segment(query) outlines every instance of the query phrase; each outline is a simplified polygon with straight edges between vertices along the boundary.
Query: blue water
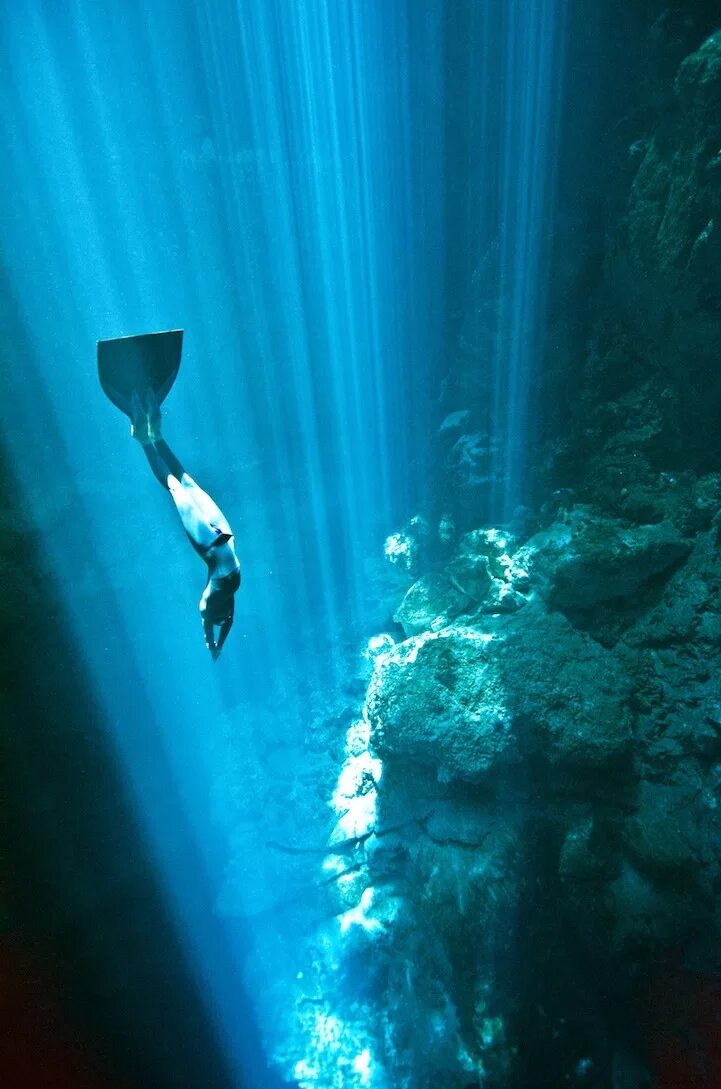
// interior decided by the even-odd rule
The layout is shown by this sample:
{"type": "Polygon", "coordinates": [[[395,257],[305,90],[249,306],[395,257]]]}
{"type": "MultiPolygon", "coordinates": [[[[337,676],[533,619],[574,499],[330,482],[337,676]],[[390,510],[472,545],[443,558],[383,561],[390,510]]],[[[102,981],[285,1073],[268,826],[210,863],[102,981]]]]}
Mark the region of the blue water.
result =
{"type": "Polygon", "coordinates": [[[540,351],[562,70],[564,6],[561,0],[483,4],[466,0],[204,0],[29,1],[7,7],[0,19],[3,166],[0,179],[3,441],[27,519],[61,602],[60,621],[90,682],[206,1009],[237,1084],[260,1084],[238,1016],[241,995],[252,991],[260,1031],[273,1047],[283,980],[292,977],[297,916],[284,910],[279,883],[310,900],[319,876],[313,853],[287,873],[287,857],[264,847],[269,839],[322,850],[329,827],[323,776],[333,776],[314,739],[336,721],[338,738],[363,693],[355,676],[364,640],[387,625],[399,593],[383,565],[383,540],[417,513],[436,520],[448,506],[433,440],[444,411],[443,378],[455,362],[482,403],[506,474],[492,485],[491,506],[506,516],[522,501],[531,376],[540,351]],[[195,479],[217,500],[233,526],[244,574],[234,627],[219,663],[205,651],[196,607],[205,573],[120,415],[101,394],[95,367],[96,340],[166,328],[186,330],[180,377],[165,406],[164,433],[195,479]],[[465,323],[474,284],[486,277],[503,299],[495,346],[479,348],[465,323]]]}

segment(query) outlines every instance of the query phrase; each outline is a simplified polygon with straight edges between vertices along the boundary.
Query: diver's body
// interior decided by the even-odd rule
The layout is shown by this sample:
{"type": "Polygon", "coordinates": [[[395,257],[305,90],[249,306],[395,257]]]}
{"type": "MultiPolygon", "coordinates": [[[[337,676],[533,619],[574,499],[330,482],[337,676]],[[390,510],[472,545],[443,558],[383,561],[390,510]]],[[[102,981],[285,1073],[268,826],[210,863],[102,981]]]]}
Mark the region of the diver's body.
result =
{"type": "Polygon", "coordinates": [[[143,407],[137,394],[133,394],[131,434],[140,442],[155,477],[170,494],[191,544],[208,566],[208,579],[199,604],[206,644],[214,660],[218,657],[233,623],[235,593],[241,583],[240,564],[235,551],[233,533],[225,517],[210,496],[200,488],[185,470],[160,434],[160,410],[150,391],[143,407]]]}

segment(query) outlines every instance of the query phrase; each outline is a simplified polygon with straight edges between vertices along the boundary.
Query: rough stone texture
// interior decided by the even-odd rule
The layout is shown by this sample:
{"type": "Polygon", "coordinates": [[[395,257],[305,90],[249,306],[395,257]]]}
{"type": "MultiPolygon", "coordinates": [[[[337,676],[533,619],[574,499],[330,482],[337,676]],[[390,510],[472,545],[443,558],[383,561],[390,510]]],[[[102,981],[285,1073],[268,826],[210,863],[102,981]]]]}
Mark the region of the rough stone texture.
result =
{"type": "Polygon", "coordinates": [[[632,187],[627,226],[630,253],[651,277],[668,270],[690,272],[702,264],[703,274],[717,280],[710,259],[718,246],[718,224],[713,221],[721,209],[718,175],[721,165],[721,35],[715,34],[681,64],[674,86],[674,108],[669,117],[651,135],[632,187]]]}
{"type": "Polygon", "coordinates": [[[410,639],[379,660],[369,688],[367,704],[374,748],[382,758],[431,764],[441,780],[476,779],[541,751],[550,764],[586,769],[614,765],[628,752],[630,719],[626,705],[631,689],[606,651],[588,636],[577,631],[560,615],[529,608],[520,616],[497,621],[486,631],[456,626],[410,639]]]}
{"type": "Polygon", "coordinates": [[[511,757],[514,741],[499,661],[491,651],[489,640],[473,628],[457,627],[417,636],[400,645],[379,661],[370,685],[367,700],[373,747],[383,760],[388,757],[433,765],[440,779],[477,778],[511,757]]]}
{"type": "Polygon", "coordinates": [[[552,473],[610,510],[634,520],[649,521],[684,511],[693,519],[696,479],[717,469],[721,447],[717,410],[721,389],[717,363],[721,334],[721,175],[719,171],[721,140],[721,34],[715,33],[683,61],[670,87],[665,107],[636,140],[639,156],[624,216],[611,232],[605,256],[603,284],[596,299],[595,319],[585,360],[567,361],[581,375],[576,380],[575,425],[565,443],[556,442],[552,473]],[[664,510],[667,494],[677,489],[675,500],[664,510]]]}
{"type": "Polygon", "coordinates": [[[452,581],[446,576],[438,574],[429,574],[422,577],[410,587],[394,616],[395,621],[401,624],[406,635],[413,635],[426,630],[433,630],[443,627],[453,618],[463,611],[469,602],[468,596],[452,581]]]}
{"type": "Polygon", "coordinates": [[[690,545],[670,522],[635,527],[604,515],[588,507],[576,507],[567,513],[563,521],[554,522],[549,528],[532,537],[514,558],[516,563],[526,569],[551,607],[567,611],[590,608],[603,602],[636,594],[665,574],[689,554],[690,545]]]}
{"type": "MultiPolygon", "coordinates": [[[[354,783],[364,823],[352,823],[350,838],[331,836],[328,868],[342,942],[331,967],[323,950],[333,947],[331,923],[314,944],[318,1003],[333,980],[358,999],[335,1004],[347,1040],[370,1049],[389,1084],[403,1088],[481,1085],[496,1089],[534,1085],[539,1062],[560,1083],[660,1088],[652,1078],[644,1038],[692,1029],[692,997],[671,1024],[657,1004],[691,992],[694,979],[706,980],[721,938],[717,891],[721,884],[721,561],[716,524],[687,539],[668,521],[633,527],[585,505],[571,508],[519,547],[496,531],[477,530],[463,538],[447,566],[491,543],[504,551],[486,559],[504,587],[523,571],[526,607],[512,614],[476,612],[398,643],[379,641],[362,721],[349,734],[342,807],[351,806],[354,783]],[[588,627],[580,602],[623,612],[623,622],[611,646],[588,627]],[[580,587],[564,616],[554,595],[558,585],[580,587]],[[353,770],[367,755],[380,762],[370,781],[353,770]]],[[[326,1044],[318,1043],[320,1070],[331,1058],[326,1044]]]]}
{"type": "Polygon", "coordinates": [[[491,577],[488,556],[464,550],[446,567],[445,572],[453,585],[459,588],[468,599],[478,602],[484,599],[491,585],[491,577]]]}

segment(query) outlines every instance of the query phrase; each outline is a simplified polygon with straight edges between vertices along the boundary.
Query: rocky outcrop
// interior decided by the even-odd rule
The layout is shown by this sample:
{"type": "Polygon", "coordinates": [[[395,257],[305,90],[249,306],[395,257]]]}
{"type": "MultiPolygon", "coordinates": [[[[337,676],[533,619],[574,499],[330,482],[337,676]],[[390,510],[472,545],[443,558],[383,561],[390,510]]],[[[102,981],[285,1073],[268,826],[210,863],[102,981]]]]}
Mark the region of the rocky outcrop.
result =
{"type": "MultiPolygon", "coordinates": [[[[713,267],[713,253],[718,252],[719,240],[717,217],[721,209],[719,179],[721,167],[721,33],[708,38],[697,51],[683,61],[676,77],[671,111],[645,142],[643,154],[632,188],[626,224],[628,251],[634,263],[651,281],[666,274],[686,274],[707,279],[705,287],[712,291],[719,286],[713,267]]],[[[701,304],[711,302],[710,298],[696,300],[701,304]]]]}
{"type": "Polygon", "coordinates": [[[631,690],[608,653],[588,636],[574,629],[562,616],[532,605],[519,615],[497,618],[482,629],[459,624],[411,638],[380,659],[370,685],[366,706],[372,729],[371,742],[381,759],[431,766],[440,781],[481,783],[491,778],[496,789],[506,770],[536,758],[559,770],[556,788],[562,790],[569,768],[595,769],[615,767],[629,751],[630,719],[626,706],[631,690]]]}
{"type": "Polygon", "coordinates": [[[401,624],[406,635],[411,635],[428,630],[443,628],[456,616],[464,611],[468,603],[468,598],[462,589],[453,581],[444,575],[430,574],[422,577],[410,587],[394,616],[395,621],[401,624]]]}
{"type": "Polygon", "coordinates": [[[345,759],[332,804],[337,814],[326,857],[327,889],[335,919],[322,926],[311,943],[313,968],[298,981],[297,1015],[312,1046],[294,1072],[301,1085],[333,1084],[341,1054],[345,1085],[362,1087],[370,1079],[402,1089],[487,1087],[651,1085],[645,1021],[650,986],[657,998],[678,985],[678,973],[706,972],[721,933],[715,893],[721,882],[719,792],[721,785],[721,597],[716,525],[687,539],[668,521],[636,528],[586,505],[569,507],[552,525],[520,544],[498,530],[476,530],[464,536],[433,582],[440,592],[424,629],[398,641],[388,634],[368,647],[373,666],[361,719],[348,730],[345,759]],[[455,574],[468,563],[487,572],[462,614],[449,620],[455,574]],[[624,621],[611,640],[588,625],[586,610],[623,604],[624,621]],[[499,605],[496,583],[513,591],[523,602],[512,612],[499,605]]]}
{"type": "Polygon", "coordinates": [[[600,603],[637,594],[671,569],[689,554],[690,546],[673,525],[664,523],[633,527],[614,519],[598,518],[591,509],[573,508],[566,516],[535,536],[519,552],[515,560],[530,570],[548,604],[565,612],[592,608],[600,603]]]}
{"type": "Polygon", "coordinates": [[[698,478],[717,469],[721,459],[721,433],[718,422],[721,382],[717,365],[721,327],[721,32],[712,35],[680,65],[664,108],[646,131],[638,133],[629,153],[636,168],[622,220],[609,232],[602,287],[597,298],[596,315],[585,360],[567,361],[574,370],[574,422],[569,440],[555,444],[552,476],[578,487],[584,497],[639,522],[662,518],[669,492],[687,493],[690,515],[697,498],[692,494],[698,478]]]}

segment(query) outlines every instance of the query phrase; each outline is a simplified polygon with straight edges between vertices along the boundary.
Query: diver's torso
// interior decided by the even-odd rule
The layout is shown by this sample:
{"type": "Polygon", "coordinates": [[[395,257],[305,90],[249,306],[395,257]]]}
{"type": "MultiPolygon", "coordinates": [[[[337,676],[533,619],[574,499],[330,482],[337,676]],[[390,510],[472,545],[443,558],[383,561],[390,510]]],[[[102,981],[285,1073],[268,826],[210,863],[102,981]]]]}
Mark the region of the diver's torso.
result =
{"type": "Polygon", "coordinates": [[[202,556],[208,566],[210,581],[222,579],[240,572],[240,564],[234,548],[234,539],[231,534],[230,538],[205,550],[202,556]]]}
{"type": "Polygon", "coordinates": [[[209,576],[199,603],[201,616],[218,624],[227,617],[232,618],[233,608],[233,597],[241,583],[240,567],[232,537],[200,553],[208,566],[209,576]]]}

